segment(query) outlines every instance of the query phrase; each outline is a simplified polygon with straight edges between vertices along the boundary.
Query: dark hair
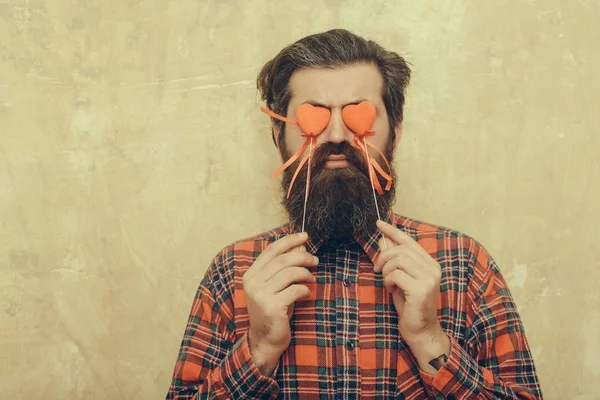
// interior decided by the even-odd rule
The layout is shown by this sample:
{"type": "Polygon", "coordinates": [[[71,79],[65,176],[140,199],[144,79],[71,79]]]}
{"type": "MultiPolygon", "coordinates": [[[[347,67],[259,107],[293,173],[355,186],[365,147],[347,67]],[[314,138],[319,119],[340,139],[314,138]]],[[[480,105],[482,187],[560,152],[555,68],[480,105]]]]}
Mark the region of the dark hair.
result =
{"type": "MultiPolygon", "coordinates": [[[[257,78],[257,87],[268,108],[278,114],[286,116],[290,98],[289,81],[293,73],[299,69],[315,67],[337,68],[356,63],[372,63],[377,66],[383,78],[384,83],[382,96],[388,116],[392,138],[394,138],[394,127],[403,120],[403,108],[405,100],[405,91],[409,83],[411,71],[405,59],[395,52],[386,50],[374,41],[365,39],[345,29],[336,29],[305,37],[284,48],[272,59],[263,66],[257,78]]],[[[271,118],[274,124],[279,125],[280,133],[277,143],[283,135],[284,122],[271,118]]]]}

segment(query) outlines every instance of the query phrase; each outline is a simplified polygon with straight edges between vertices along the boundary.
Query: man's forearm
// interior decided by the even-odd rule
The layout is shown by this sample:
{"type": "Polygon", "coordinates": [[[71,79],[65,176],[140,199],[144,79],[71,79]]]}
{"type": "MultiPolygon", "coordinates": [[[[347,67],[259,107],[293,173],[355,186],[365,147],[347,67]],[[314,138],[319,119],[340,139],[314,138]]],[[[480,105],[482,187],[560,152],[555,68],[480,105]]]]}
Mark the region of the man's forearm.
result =
{"type": "Polygon", "coordinates": [[[277,361],[269,360],[265,359],[255,358],[254,361],[260,372],[265,376],[271,376],[274,372],[275,369],[277,365],[277,361]]]}
{"type": "Polygon", "coordinates": [[[262,374],[267,377],[271,376],[277,366],[280,355],[274,354],[271,352],[265,351],[258,345],[257,341],[252,332],[248,332],[248,343],[251,356],[254,363],[262,374]]]}
{"type": "Polygon", "coordinates": [[[428,374],[433,375],[437,374],[437,369],[432,366],[430,362],[442,355],[446,355],[446,357],[450,355],[451,345],[450,340],[444,331],[441,328],[434,333],[423,336],[419,338],[409,339],[406,340],[410,350],[415,357],[421,370],[428,374]]]}

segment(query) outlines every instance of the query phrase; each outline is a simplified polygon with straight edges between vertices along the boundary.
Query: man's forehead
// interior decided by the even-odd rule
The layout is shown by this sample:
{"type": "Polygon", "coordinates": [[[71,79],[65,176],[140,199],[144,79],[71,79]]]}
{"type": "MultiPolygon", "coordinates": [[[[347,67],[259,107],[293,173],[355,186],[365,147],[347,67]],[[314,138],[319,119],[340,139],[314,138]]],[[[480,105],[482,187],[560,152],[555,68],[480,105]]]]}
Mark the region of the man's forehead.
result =
{"type": "Polygon", "coordinates": [[[289,85],[291,93],[291,99],[290,106],[305,103],[330,107],[341,106],[352,103],[357,103],[364,100],[368,100],[374,103],[380,103],[383,85],[383,79],[377,67],[372,64],[361,63],[335,68],[307,68],[296,71],[291,77],[289,85]]]}

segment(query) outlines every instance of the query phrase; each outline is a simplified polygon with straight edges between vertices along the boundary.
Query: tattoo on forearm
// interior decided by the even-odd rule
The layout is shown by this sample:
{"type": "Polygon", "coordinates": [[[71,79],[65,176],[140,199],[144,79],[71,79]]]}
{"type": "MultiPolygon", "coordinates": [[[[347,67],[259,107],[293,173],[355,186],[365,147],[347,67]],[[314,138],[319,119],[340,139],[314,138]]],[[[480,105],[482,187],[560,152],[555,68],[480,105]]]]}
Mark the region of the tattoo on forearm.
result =
{"type": "Polygon", "coordinates": [[[447,362],[448,358],[449,357],[445,354],[443,354],[435,358],[430,361],[429,362],[430,365],[437,370],[438,370],[447,362]]]}

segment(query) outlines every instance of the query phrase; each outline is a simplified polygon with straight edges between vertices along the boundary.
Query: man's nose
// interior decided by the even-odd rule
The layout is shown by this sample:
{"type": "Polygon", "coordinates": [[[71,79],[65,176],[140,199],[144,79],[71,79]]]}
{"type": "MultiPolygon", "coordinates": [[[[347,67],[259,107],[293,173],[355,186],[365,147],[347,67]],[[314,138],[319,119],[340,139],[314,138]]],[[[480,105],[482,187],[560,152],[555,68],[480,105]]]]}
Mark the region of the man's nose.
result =
{"type": "Polygon", "coordinates": [[[340,143],[346,141],[351,141],[353,137],[353,133],[343,122],[341,110],[333,109],[331,111],[331,115],[329,124],[323,132],[321,133],[320,138],[325,142],[340,143]]]}

